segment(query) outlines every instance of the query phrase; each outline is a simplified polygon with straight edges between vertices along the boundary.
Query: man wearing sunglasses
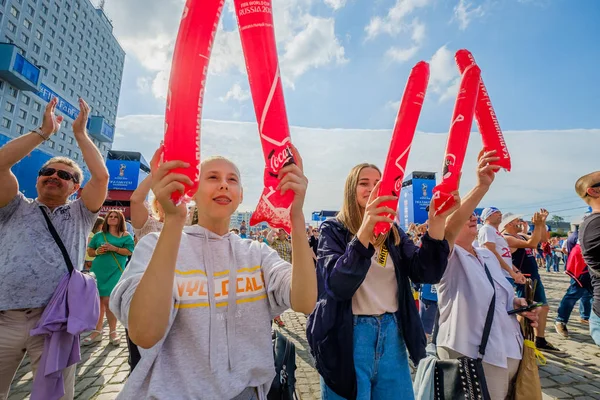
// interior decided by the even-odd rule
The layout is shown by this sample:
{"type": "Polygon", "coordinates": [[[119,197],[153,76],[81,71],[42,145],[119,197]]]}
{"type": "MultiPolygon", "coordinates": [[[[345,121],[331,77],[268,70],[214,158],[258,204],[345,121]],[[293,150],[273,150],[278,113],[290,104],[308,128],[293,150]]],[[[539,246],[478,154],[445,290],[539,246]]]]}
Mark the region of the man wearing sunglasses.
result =
{"type": "Polygon", "coordinates": [[[592,281],[593,291],[593,310],[589,318],[590,333],[596,344],[600,346],[600,170],[586,175],[578,179],[575,185],[575,189],[578,195],[591,207],[592,213],[584,219],[579,228],[579,240],[584,260],[588,266],[592,281]]]}
{"type": "MultiPolygon", "coordinates": [[[[72,160],[65,157],[55,157],[44,164],[39,171],[36,183],[38,197],[34,199],[25,198],[19,190],[18,181],[10,169],[59,130],[63,118],[54,114],[58,99],[53,98],[45,109],[42,126],[9,142],[0,148],[0,249],[0,353],[0,399],[7,398],[12,379],[26,353],[30,359],[35,377],[44,345],[44,336],[30,336],[29,332],[35,326],[63,276],[68,272],[61,252],[50,233],[40,207],[44,209],[62,240],[74,267],[82,269],[88,235],[106,196],[109,176],[101,154],[88,136],[85,129],[90,109],[84,100],[79,100],[80,112],[73,124],[74,135],[91,175],[81,194],[81,198],[69,203],[69,197],[78,191],[82,182],[82,169],[72,160]]],[[[75,369],[74,365],[63,370],[65,395],[61,399],[73,399],[74,391],[75,369]]]]}

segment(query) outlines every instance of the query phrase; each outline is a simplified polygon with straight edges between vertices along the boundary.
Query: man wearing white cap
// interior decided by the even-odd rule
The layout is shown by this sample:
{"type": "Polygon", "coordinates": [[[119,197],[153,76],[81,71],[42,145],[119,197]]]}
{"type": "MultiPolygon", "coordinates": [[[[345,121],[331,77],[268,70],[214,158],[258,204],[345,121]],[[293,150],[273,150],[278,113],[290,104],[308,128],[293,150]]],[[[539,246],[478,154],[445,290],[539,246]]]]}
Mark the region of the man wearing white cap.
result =
{"type": "MultiPolygon", "coordinates": [[[[503,233],[510,247],[512,256],[513,264],[518,268],[534,282],[535,288],[533,299],[536,302],[543,303],[539,313],[538,325],[534,330],[536,336],[535,341],[536,347],[543,351],[557,352],[561,350],[545,340],[545,330],[549,308],[543,284],[539,274],[536,260],[533,251],[542,239],[547,237],[546,219],[549,213],[543,209],[533,215],[532,221],[534,225],[534,229],[530,237],[522,232],[527,232],[528,224],[521,219],[521,215],[509,213],[504,215],[499,226],[499,230],[503,233]]],[[[525,297],[525,285],[517,285],[517,297],[525,297]]]]}
{"type": "Polygon", "coordinates": [[[492,252],[498,260],[503,270],[505,276],[511,284],[525,282],[525,278],[513,265],[510,248],[506,240],[500,232],[498,228],[502,220],[502,214],[500,210],[494,207],[489,207],[484,209],[481,215],[481,219],[484,224],[479,230],[478,237],[479,246],[486,248],[492,252]]]}

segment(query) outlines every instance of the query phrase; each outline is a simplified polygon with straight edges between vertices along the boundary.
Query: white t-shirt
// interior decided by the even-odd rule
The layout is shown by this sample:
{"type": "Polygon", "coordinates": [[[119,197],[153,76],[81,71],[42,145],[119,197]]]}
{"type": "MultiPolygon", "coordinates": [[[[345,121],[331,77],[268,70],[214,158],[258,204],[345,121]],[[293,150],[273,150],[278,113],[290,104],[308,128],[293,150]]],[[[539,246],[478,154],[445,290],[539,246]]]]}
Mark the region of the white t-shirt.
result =
{"type": "MultiPolygon", "coordinates": [[[[480,229],[478,233],[478,241],[480,247],[484,248],[484,244],[490,242],[495,244],[496,251],[503,259],[508,265],[512,267],[512,256],[509,245],[506,240],[500,232],[494,227],[488,224],[484,224],[480,229]]],[[[511,278],[510,273],[505,270],[506,269],[501,268],[505,276],[511,278]]]]}

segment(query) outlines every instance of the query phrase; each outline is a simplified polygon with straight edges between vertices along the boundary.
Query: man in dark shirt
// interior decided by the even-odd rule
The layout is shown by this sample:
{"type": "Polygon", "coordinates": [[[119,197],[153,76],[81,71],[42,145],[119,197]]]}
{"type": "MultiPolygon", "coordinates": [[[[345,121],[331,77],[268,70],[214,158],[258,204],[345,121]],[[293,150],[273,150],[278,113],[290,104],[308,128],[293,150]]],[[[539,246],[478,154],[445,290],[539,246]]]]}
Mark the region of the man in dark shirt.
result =
{"type": "Polygon", "coordinates": [[[591,335],[596,344],[600,346],[600,170],[586,175],[578,179],[575,185],[575,189],[577,193],[592,209],[592,213],[584,219],[579,229],[579,239],[584,259],[589,268],[592,279],[592,283],[594,295],[593,308],[589,322],[591,335]]]}

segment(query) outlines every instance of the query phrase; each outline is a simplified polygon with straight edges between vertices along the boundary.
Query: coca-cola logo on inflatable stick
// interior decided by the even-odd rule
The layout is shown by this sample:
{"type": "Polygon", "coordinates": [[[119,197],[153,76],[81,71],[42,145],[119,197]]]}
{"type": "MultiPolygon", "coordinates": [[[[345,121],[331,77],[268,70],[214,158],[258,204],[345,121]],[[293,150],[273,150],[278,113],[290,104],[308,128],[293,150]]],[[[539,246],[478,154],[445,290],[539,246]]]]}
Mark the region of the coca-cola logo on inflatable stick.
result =
{"type": "Polygon", "coordinates": [[[177,192],[173,193],[172,199],[177,205],[183,198],[191,198],[198,189],[200,158],[200,124],[205,83],[211,50],[223,5],[225,0],[187,0],[184,9],[174,50],[167,100],[165,119],[164,154],[164,161],[180,160],[190,164],[189,168],[172,170],[172,173],[182,173],[186,175],[194,182],[193,186],[186,185],[184,196],[177,192]]]}
{"type": "Polygon", "coordinates": [[[476,65],[471,65],[465,69],[463,73],[451,123],[444,160],[442,178],[442,182],[433,189],[433,197],[434,211],[436,215],[444,212],[452,207],[455,201],[451,193],[458,190],[459,179],[463,164],[467,147],[474,114],[480,80],[480,68],[476,65]]]}
{"type": "MultiPolygon", "coordinates": [[[[511,159],[500,127],[485,85],[482,78],[479,88],[475,112],[475,116],[478,128],[482,136],[483,145],[486,150],[497,150],[496,154],[501,160],[490,163],[504,168],[508,172],[511,168],[511,159]]],[[[463,49],[456,51],[455,59],[461,75],[467,67],[471,65],[477,65],[471,53],[468,50],[463,49]]]]}
{"type": "Polygon", "coordinates": [[[250,226],[265,221],[273,228],[281,228],[291,233],[290,208],[295,194],[290,190],[283,197],[279,191],[275,190],[279,182],[277,178],[279,170],[294,161],[290,147],[291,143],[278,62],[273,21],[271,0],[250,1],[246,0],[234,0],[234,2],[249,81],[265,161],[264,190],[250,221],[250,226]]]}
{"type": "MultiPolygon", "coordinates": [[[[429,66],[425,61],[420,61],[413,68],[408,79],[396,120],[383,174],[377,197],[390,195],[399,196],[404,178],[406,166],[415,132],[425,95],[429,77],[429,66]]],[[[374,228],[374,236],[387,233],[390,229],[390,223],[378,222],[374,228]]],[[[389,207],[396,210],[398,206],[398,200],[381,203],[380,207],[389,207]]]]}

